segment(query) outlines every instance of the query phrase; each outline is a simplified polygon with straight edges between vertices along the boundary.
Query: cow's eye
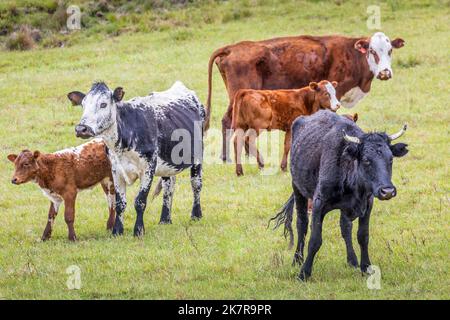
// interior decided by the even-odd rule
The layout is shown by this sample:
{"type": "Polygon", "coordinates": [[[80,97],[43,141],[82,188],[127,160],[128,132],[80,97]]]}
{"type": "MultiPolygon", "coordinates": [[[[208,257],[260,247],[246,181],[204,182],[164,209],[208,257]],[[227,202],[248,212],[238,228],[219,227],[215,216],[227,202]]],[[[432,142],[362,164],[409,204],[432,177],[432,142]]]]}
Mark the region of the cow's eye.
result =
{"type": "Polygon", "coordinates": [[[365,158],[363,158],[363,161],[362,161],[365,166],[370,166],[371,165],[371,161],[369,159],[365,158]]]}
{"type": "Polygon", "coordinates": [[[23,166],[24,167],[29,167],[29,164],[28,163],[24,163],[23,166]]]}
{"type": "Polygon", "coordinates": [[[100,108],[106,108],[107,106],[107,104],[105,103],[101,103],[100,106],[100,108]]]}

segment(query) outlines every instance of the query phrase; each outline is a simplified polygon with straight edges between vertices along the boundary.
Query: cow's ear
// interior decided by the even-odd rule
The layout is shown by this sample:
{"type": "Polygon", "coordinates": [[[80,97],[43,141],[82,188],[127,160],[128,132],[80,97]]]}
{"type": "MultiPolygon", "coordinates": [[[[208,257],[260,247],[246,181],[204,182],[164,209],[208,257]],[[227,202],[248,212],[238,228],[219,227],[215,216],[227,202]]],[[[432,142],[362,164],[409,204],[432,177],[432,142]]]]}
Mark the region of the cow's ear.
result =
{"type": "Polygon", "coordinates": [[[69,92],[67,96],[70,101],[71,101],[73,106],[80,105],[82,101],[85,96],[86,95],[81,92],[77,91],[69,92]]]}
{"type": "Polygon", "coordinates": [[[125,93],[126,92],[124,92],[122,87],[118,87],[114,90],[113,95],[114,101],[118,102],[122,100],[125,93]]]}
{"type": "Polygon", "coordinates": [[[405,42],[404,40],[400,38],[397,38],[391,41],[391,43],[392,47],[398,49],[404,46],[405,42]]]}
{"type": "Polygon", "coordinates": [[[12,162],[16,162],[15,161],[17,157],[17,155],[15,154],[9,154],[7,157],[8,160],[12,162]]]}
{"type": "Polygon", "coordinates": [[[409,151],[407,148],[408,145],[403,143],[396,143],[398,144],[391,145],[390,148],[392,152],[393,156],[398,157],[402,157],[408,153],[409,151]]]}
{"type": "Polygon", "coordinates": [[[354,46],[356,50],[357,50],[364,54],[366,53],[369,47],[370,42],[366,39],[361,39],[357,41],[354,46]]]}
{"type": "Polygon", "coordinates": [[[331,83],[335,89],[338,85],[338,82],[336,81],[332,81],[331,83]]]}
{"type": "Polygon", "coordinates": [[[41,155],[40,151],[36,151],[38,150],[34,151],[33,156],[35,159],[39,158],[40,154],[41,155]]]}
{"type": "Polygon", "coordinates": [[[319,86],[318,83],[314,82],[310,82],[309,85],[310,90],[314,91],[318,91],[319,90],[319,86]]]}
{"type": "Polygon", "coordinates": [[[353,113],[355,114],[351,117],[353,117],[353,121],[356,123],[358,120],[358,113],[353,113]]]}

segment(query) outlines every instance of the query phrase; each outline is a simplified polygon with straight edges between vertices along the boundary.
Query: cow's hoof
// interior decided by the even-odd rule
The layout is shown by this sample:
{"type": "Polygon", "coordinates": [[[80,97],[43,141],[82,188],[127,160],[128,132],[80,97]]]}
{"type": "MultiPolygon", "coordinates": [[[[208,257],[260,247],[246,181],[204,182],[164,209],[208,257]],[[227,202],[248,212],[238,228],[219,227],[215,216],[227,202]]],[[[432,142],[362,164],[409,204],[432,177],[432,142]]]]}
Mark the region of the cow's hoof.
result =
{"type": "Polygon", "coordinates": [[[369,269],[370,265],[371,264],[361,264],[360,268],[362,275],[370,275],[371,273],[369,269]]]}
{"type": "Polygon", "coordinates": [[[134,236],[137,237],[143,237],[145,234],[145,229],[143,225],[141,226],[135,226],[134,231],[134,236]]]}
{"type": "Polygon", "coordinates": [[[114,227],[112,231],[112,235],[115,236],[119,236],[123,235],[124,229],[123,231],[123,227],[121,228],[116,228],[114,227]]]}
{"type": "Polygon", "coordinates": [[[159,223],[161,225],[167,225],[172,224],[172,223],[171,219],[167,219],[169,220],[160,220],[159,223]]]}
{"type": "Polygon", "coordinates": [[[297,265],[299,266],[303,264],[303,257],[300,255],[296,253],[294,256],[294,258],[292,262],[292,265],[293,267],[297,265]]]}
{"type": "Polygon", "coordinates": [[[44,233],[41,238],[42,241],[44,242],[50,240],[51,236],[51,233],[44,233]]]}
{"type": "Polygon", "coordinates": [[[244,176],[244,173],[242,171],[238,172],[240,171],[236,171],[236,175],[239,176],[237,177],[244,176]]]}
{"type": "Polygon", "coordinates": [[[281,168],[281,171],[286,172],[287,172],[287,164],[286,166],[284,165],[283,165],[279,168],[281,168]]]}
{"type": "Polygon", "coordinates": [[[297,277],[297,281],[298,280],[301,282],[307,282],[310,276],[306,275],[305,272],[301,271],[297,277]]]}
{"type": "Polygon", "coordinates": [[[351,268],[358,269],[359,267],[359,265],[357,259],[349,259],[348,258],[347,263],[351,268]]]}
{"type": "Polygon", "coordinates": [[[192,214],[191,219],[191,220],[196,221],[197,221],[201,220],[202,216],[201,215],[199,216],[193,216],[192,214]]]}
{"type": "Polygon", "coordinates": [[[74,235],[72,236],[70,236],[68,237],[69,241],[74,242],[78,241],[77,240],[76,236],[74,235]]]}

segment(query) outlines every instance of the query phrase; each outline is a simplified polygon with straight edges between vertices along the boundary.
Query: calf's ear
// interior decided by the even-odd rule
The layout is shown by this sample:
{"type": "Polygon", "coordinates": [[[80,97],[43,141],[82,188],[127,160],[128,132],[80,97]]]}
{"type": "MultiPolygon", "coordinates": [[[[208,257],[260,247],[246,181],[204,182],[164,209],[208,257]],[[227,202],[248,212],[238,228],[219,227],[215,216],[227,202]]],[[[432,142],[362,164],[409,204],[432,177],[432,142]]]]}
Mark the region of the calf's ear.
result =
{"type": "Polygon", "coordinates": [[[361,39],[357,41],[354,46],[356,50],[357,50],[364,54],[366,53],[369,47],[369,41],[366,39],[361,39]]]}
{"type": "Polygon", "coordinates": [[[409,151],[407,148],[408,145],[403,143],[396,143],[398,144],[391,145],[390,148],[392,152],[393,156],[398,157],[402,157],[408,153],[409,151]]]}
{"type": "Polygon", "coordinates": [[[310,82],[309,84],[309,88],[314,91],[318,91],[319,89],[319,85],[315,82],[310,82]]]}
{"type": "Polygon", "coordinates": [[[7,156],[7,159],[12,162],[16,162],[15,161],[17,157],[17,155],[15,154],[11,154],[7,156]]]}
{"type": "Polygon", "coordinates": [[[68,94],[67,96],[70,101],[71,101],[73,106],[80,105],[82,101],[85,96],[86,95],[78,91],[74,91],[69,93],[68,94]]]}
{"type": "Polygon", "coordinates": [[[41,154],[40,151],[36,151],[38,150],[34,151],[33,155],[36,160],[41,154]]]}
{"type": "Polygon", "coordinates": [[[113,95],[113,97],[116,102],[118,102],[122,100],[125,93],[126,92],[124,92],[122,87],[118,87],[114,90],[113,95]]]}
{"type": "Polygon", "coordinates": [[[332,81],[331,83],[335,89],[338,85],[338,82],[336,81],[332,81]]]}
{"type": "Polygon", "coordinates": [[[397,49],[403,47],[405,43],[405,41],[404,40],[400,38],[397,38],[391,41],[391,43],[392,47],[397,49]]]}

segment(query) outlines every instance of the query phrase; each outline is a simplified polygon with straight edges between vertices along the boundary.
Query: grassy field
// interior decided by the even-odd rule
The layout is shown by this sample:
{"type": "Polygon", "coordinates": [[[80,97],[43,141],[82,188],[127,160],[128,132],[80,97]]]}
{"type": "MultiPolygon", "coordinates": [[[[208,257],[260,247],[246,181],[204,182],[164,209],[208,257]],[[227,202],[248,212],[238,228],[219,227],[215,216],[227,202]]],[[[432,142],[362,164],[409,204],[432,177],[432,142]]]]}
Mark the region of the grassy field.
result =
{"type": "MultiPolygon", "coordinates": [[[[393,179],[398,189],[398,197],[388,202],[376,201],[372,212],[370,249],[372,263],[380,267],[382,274],[381,290],[368,290],[366,278],[346,265],[345,248],[339,229],[339,215],[336,211],[328,215],[325,221],[323,245],[316,259],[313,276],[307,284],[295,280],[299,268],[290,266],[293,254],[279,231],[266,230],[267,222],[291,194],[290,174],[260,175],[254,165],[245,165],[246,175],[238,179],[234,174],[234,165],[217,163],[220,141],[213,130],[206,140],[206,152],[210,161],[205,167],[202,200],[204,219],[199,222],[190,222],[191,193],[188,175],[184,174],[178,179],[174,198],[173,225],[158,225],[161,198],[150,204],[145,215],[146,235],[142,240],[131,236],[136,212],[130,204],[125,214],[125,236],[113,239],[106,231],[107,205],[100,188],[83,193],[78,198],[75,224],[79,242],[69,244],[63,214],[58,215],[52,240],[44,243],[39,240],[47,219],[48,201],[33,183],[16,187],[10,183],[13,167],[6,156],[26,148],[48,152],[83,143],[74,136],[74,126],[79,120],[82,110],[69,104],[65,95],[71,90],[87,90],[93,80],[103,79],[112,87],[123,86],[128,98],[167,88],[176,80],[181,80],[198,93],[202,101],[206,101],[208,59],[214,49],[243,39],[263,39],[282,35],[315,34],[371,35],[374,31],[366,28],[366,5],[359,1],[266,1],[216,3],[213,9],[220,13],[246,10],[252,14],[237,15],[229,21],[170,28],[159,32],[126,33],[118,37],[89,39],[64,49],[40,49],[27,52],[0,52],[0,210],[0,299],[55,299],[140,298],[161,299],[200,298],[276,299],[450,299],[449,252],[450,225],[449,206],[449,132],[450,114],[446,108],[450,99],[449,70],[449,5],[447,1],[381,2],[382,31],[392,38],[403,37],[407,46],[394,52],[394,78],[387,82],[374,81],[370,94],[351,112],[359,112],[359,125],[366,130],[397,131],[405,121],[410,127],[402,141],[409,144],[410,154],[395,161],[393,179]],[[81,290],[68,290],[66,268],[74,264],[81,268],[81,290]]],[[[214,72],[212,125],[216,130],[227,105],[226,91],[216,68],[214,72]]],[[[134,186],[128,193],[129,204],[136,193],[134,186]]]]}

